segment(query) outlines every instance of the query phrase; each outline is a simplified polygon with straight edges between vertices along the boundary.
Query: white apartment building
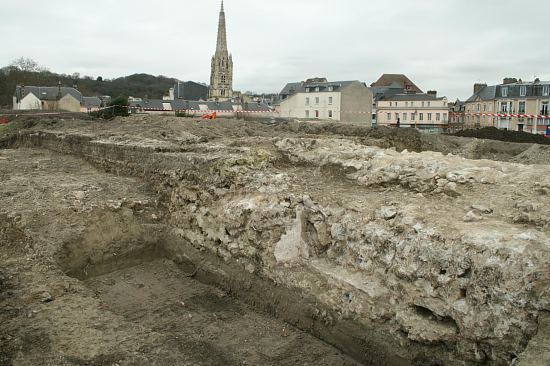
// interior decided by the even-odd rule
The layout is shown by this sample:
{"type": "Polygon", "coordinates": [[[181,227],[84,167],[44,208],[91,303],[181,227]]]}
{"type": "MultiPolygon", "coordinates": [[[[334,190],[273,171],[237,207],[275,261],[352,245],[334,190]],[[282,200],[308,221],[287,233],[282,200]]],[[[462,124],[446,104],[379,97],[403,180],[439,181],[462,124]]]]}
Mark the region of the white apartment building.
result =
{"type": "Polygon", "coordinates": [[[372,113],[372,93],[365,84],[358,81],[345,81],[329,82],[325,79],[321,78],[314,78],[304,82],[287,84],[280,94],[280,105],[278,109],[280,117],[287,118],[328,120],[354,122],[365,122],[370,124],[372,113]]]}
{"type": "Polygon", "coordinates": [[[442,128],[446,128],[449,123],[449,111],[448,100],[444,97],[438,99],[433,91],[426,94],[399,94],[382,99],[377,102],[377,119],[378,125],[388,126],[413,127],[421,129],[442,128]]]}

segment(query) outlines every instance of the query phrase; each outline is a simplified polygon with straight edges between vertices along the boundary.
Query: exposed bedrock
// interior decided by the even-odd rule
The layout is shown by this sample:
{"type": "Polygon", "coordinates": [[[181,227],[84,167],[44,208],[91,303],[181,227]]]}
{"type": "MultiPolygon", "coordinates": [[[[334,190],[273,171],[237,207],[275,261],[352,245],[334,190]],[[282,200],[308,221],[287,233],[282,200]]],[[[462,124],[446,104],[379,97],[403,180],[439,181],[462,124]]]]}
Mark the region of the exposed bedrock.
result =
{"type": "Polygon", "coordinates": [[[550,311],[550,173],[539,167],[484,160],[471,160],[433,152],[411,153],[366,146],[338,138],[250,138],[245,147],[234,141],[204,143],[192,137],[176,147],[157,140],[122,142],[61,132],[22,132],[9,146],[39,147],[82,157],[105,171],[144,178],[156,187],[164,207],[164,217],[159,218],[167,226],[166,249],[174,258],[194,260],[191,251],[213,254],[220,262],[217,275],[224,279],[224,265],[243,276],[226,282],[238,295],[252,302],[263,293],[245,289],[258,281],[258,288],[265,289],[265,298],[256,300],[262,308],[276,297],[266,284],[296,298],[296,304],[310,312],[310,323],[302,316],[293,316],[289,302],[269,310],[354,354],[365,362],[375,364],[384,358],[396,364],[439,364],[452,365],[483,364],[506,365],[518,358],[538,331],[540,315],[550,311]],[[335,332],[345,333],[347,323],[354,336],[340,338],[335,332]],[[324,323],[325,329],[316,328],[315,322],[324,323]]]}

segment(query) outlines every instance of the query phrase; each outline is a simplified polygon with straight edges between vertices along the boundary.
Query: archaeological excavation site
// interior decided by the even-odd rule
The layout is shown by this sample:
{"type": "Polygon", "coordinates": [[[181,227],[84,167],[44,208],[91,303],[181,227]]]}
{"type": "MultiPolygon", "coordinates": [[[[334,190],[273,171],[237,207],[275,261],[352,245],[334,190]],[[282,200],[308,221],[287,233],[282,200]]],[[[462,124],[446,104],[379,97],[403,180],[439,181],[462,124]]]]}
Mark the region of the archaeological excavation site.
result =
{"type": "Polygon", "coordinates": [[[197,119],[139,115],[107,121],[81,117],[22,116],[0,129],[0,365],[88,365],[92,366],[167,365],[522,365],[550,365],[550,145],[418,133],[415,129],[370,128],[355,124],[197,119]]]}

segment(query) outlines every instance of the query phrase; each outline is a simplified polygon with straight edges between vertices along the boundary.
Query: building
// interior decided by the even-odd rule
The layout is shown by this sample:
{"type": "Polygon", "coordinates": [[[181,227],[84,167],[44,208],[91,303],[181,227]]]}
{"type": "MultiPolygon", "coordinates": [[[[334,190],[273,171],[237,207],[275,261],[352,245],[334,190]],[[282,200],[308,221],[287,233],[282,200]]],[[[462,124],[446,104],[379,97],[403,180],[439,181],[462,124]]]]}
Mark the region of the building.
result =
{"type": "Polygon", "coordinates": [[[171,90],[170,94],[171,100],[179,99],[188,100],[194,101],[207,100],[209,91],[207,85],[191,81],[183,82],[178,81],[176,85],[171,90]]]}
{"type": "Polygon", "coordinates": [[[226,118],[243,117],[247,115],[252,115],[258,117],[273,117],[273,112],[272,108],[265,104],[256,102],[250,103],[237,103],[230,101],[191,101],[178,99],[174,100],[146,99],[141,100],[135,100],[129,101],[129,109],[132,114],[143,113],[152,114],[171,115],[180,114],[192,117],[197,117],[214,112],[216,112],[219,117],[226,118]]]}
{"type": "Polygon", "coordinates": [[[351,122],[371,122],[372,114],[372,102],[373,98],[372,93],[364,83],[357,81],[340,81],[330,82],[323,78],[308,79],[304,82],[290,83],[284,87],[279,96],[280,103],[278,109],[281,117],[286,118],[309,119],[318,119],[351,122]]]}
{"type": "Polygon", "coordinates": [[[17,85],[13,99],[13,110],[42,110],[51,111],[58,110],[74,112],[81,112],[82,94],[74,88],[58,86],[56,87],[42,87],[17,85]]]}
{"type": "Polygon", "coordinates": [[[486,84],[474,84],[473,95],[465,102],[465,128],[494,127],[507,130],[522,131],[538,134],[545,134],[550,135],[550,115],[549,111],[550,97],[550,81],[541,81],[537,79],[532,82],[524,82],[520,79],[510,78],[505,78],[502,84],[490,86],[486,84]]]}
{"type": "Polygon", "coordinates": [[[376,82],[372,83],[370,89],[373,94],[373,115],[372,120],[373,124],[377,124],[377,105],[378,101],[387,98],[400,94],[413,94],[422,93],[422,90],[406,76],[402,74],[383,74],[376,82]]]}
{"type": "Polygon", "coordinates": [[[398,88],[402,89],[405,93],[418,93],[420,94],[424,92],[417,86],[406,76],[402,74],[383,74],[377,81],[371,84],[371,88],[390,88],[388,87],[398,88]]]}
{"type": "Polygon", "coordinates": [[[211,61],[211,72],[209,93],[208,96],[209,100],[220,101],[224,101],[231,100],[233,96],[233,64],[232,55],[229,54],[227,45],[226,28],[226,24],[223,0],[222,1],[219,17],[218,31],[217,40],[216,51],[211,61]]]}
{"type": "Polygon", "coordinates": [[[464,101],[458,99],[454,102],[448,102],[449,110],[449,126],[450,130],[455,131],[463,129],[465,122],[465,109],[466,105],[464,101]]]}
{"type": "Polygon", "coordinates": [[[449,118],[448,100],[444,97],[438,98],[437,93],[431,90],[427,93],[415,94],[398,94],[381,99],[377,103],[377,125],[388,126],[412,127],[422,129],[439,130],[448,128],[449,118]]]}
{"type": "Polygon", "coordinates": [[[102,107],[104,106],[103,103],[102,99],[98,97],[82,97],[81,109],[80,110],[81,112],[88,113],[93,112],[98,110],[102,107]]]}

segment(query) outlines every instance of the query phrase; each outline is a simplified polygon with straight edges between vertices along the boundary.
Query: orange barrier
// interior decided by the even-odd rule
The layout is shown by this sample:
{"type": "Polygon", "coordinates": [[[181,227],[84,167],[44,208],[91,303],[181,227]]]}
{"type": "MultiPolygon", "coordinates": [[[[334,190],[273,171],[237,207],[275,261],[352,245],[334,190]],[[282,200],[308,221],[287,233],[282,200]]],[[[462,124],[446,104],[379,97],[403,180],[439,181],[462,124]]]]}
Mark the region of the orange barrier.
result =
{"type": "Polygon", "coordinates": [[[215,120],[217,116],[217,113],[216,112],[212,112],[214,113],[204,115],[203,117],[202,115],[202,119],[204,119],[215,120]]]}

